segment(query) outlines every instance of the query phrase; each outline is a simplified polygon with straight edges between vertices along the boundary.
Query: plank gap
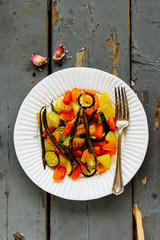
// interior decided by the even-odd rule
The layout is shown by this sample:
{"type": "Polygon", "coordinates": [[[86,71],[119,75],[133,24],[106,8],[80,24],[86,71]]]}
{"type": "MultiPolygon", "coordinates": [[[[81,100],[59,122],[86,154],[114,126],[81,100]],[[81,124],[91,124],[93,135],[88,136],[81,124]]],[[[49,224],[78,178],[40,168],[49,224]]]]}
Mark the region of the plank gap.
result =
{"type": "MultiPolygon", "coordinates": [[[[47,28],[48,34],[47,32],[48,40],[47,38],[48,42],[48,75],[52,73],[52,0],[47,0],[47,19],[46,19],[48,26],[47,24],[47,28]]],[[[48,192],[47,194],[47,198],[46,211],[46,240],[50,240],[51,236],[50,218],[51,212],[51,196],[48,192]]]]}
{"type": "Polygon", "coordinates": [[[48,17],[47,21],[48,23],[48,75],[52,73],[52,0],[47,0],[48,17]]]}

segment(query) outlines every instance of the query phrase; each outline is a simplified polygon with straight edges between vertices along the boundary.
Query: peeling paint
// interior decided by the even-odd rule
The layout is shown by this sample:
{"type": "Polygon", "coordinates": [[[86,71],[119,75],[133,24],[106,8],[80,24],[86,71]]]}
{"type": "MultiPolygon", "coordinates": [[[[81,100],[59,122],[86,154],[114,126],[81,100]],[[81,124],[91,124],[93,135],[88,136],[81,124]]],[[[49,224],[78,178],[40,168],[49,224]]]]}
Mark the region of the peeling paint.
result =
{"type": "Polygon", "coordinates": [[[88,4],[87,2],[84,6],[83,4],[83,8],[88,8],[88,4]]]}
{"type": "Polygon", "coordinates": [[[55,26],[57,23],[58,19],[60,16],[60,12],[57,11],[57,2],[55,1],[56,2],[52,2],[52,26],[55,26]]]}
{"type": "Polygon", "coordinates": [[[106,43],[110,48],[110,56],[113,60],[113,63],[114,67],[112,67],[112,74],[116,76],[118,76],[118,70],[117,72],[118,68],[119,52],[119,43],[116,43],[114,38],[115,38],[114,34],[115,36],[114,32],[113,34],[111,34],[109,39],[105,41],[107,42],[106,43]]]}
{"type": "Polygon", "coordinates": [[[147,177],[145,176],[142,180],[142,184],[145,185],[147,181],[147,177]]]}
{"type": "Polygon", "coordinates": [[[130,20],[131,16],[130,14],[131,10],[131,5],[130,0],[128,0],[128,36],[130,40],[131,36],[131,30],[130,32],[131,28],[131,18],[130,20]]]}
{"type": "Polygon", "coordinates": [[[27,9],[23,9],[23,12],[28,15],[29,14],[29,10],[27,9]]]}
{"type": "Polygon", "coordinates": [[[136,207],[138,206],[134,204],[133,207],[133,214],[135,218],[136,226],[137,236],[137,240],[144,240],[144,231],[142,223],[142,215],[141,211],[136,207]]]}
{"type": "Polygon", "coordinates": [[[154,123],[155,127],[154,131],[158,131],[159,130],[160,116],[160,97],[157,102],[157,106],[154,119],[154,123]]]}
{"type": "Polygon", "coordinates": [[[82,47],[80,52],[79,50],[76,54],[75,68],[76,67],[82,67],[83,62],[85,59],[85,52],[86,48],[83,47],[83,49],[82,47]]]}
{"type": "Polygon", "coordinates": [[[48,5],[46,8],[46,38],[48,41],[48,5]]]}

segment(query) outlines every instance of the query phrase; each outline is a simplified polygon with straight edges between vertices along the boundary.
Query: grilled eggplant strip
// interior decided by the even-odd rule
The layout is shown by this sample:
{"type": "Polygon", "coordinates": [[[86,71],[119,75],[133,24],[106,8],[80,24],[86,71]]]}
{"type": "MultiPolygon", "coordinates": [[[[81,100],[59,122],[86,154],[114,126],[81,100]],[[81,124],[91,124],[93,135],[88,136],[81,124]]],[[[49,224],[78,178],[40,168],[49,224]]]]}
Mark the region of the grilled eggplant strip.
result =
{"type": "Polygon", "coordinates": [[[42,125],[42,121],[43,111],[44,107],[42,107],[39,113],[39,124],[40,138],[41,143],[42,155],[43,166],[45,170],[46,165],[45,156],[45,145],[43,135],[42,137],[43,132],[42,125]]]}
{"type": "Polygon", "coordinates": [[[80,113],[82,108],[80,107],[78,111],[76,119],[73,125],[73,129],[72,129],[70,137],[69,148],[72,149],[73,141],[77,128],[79,121],[80,113]]]}
{"type": "Polygon", "coordinates": [[[98,114],[99,114],[102,120],[103,125],[105,133],[107,134],[110,130],[109,126],[108,125],[107,121],[103,112],[99,112],[98,114]]]}
{"type": "Polygon", "coordinates": [[[69,147],[70,154],[74,160],[76,164],[78,164],[80,167],[80,163],[79,162],[74,155],[72,150],[73,142],[74,137],[76,132],[79,121],[80,113],[82,108],[80,107],[78,111],[76,119],[73,125],[73,129],[72,129],[70,138],[69,147]]]}
{"type": "Polygon", "coordinates": [[[94,147],[93,147],[89,133],[89,129],[88,120],[86,114],[85,109],[83,109],[83,114],[84,122],[86,133],[86,139],[89,146],[93,154],[95,161],[95,166],[97,166],[97,157],[95,153],[94,147]]]}
{"type": "Polygon", "coordinates": [[[53,104],[53,99],[51,102],[51,110],[55,112],[57,115],[58,113],[55,109],[54,105],[53,104]]]}
{"type": "Polygon", "coordinates": [[[88,119],[88,124],[90,122],[97,112],[98,109],[97,109],[95,110],[94,110],[88,119]]]}

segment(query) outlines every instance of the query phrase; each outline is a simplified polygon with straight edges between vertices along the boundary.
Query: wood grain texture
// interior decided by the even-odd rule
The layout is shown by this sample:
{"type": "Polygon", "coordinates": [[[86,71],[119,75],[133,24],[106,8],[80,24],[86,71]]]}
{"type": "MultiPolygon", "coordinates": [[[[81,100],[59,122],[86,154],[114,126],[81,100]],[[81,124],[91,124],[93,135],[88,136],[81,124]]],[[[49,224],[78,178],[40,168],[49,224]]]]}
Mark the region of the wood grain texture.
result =
{"type": "MultiPolygon", "coordinates": [[[[80,65],[87,67],[91,67],[103,70],[112,73],[114,65],[112,56],[110,58],[110,47],[105,43],[112,35],[114,40],[114,46],[118,45],[118,54],[114,54],[117,74],[129,84],[130,82],[130,61],[128,29],[128,1],[124,0],[120,2],[108,0],[109,1],[71,1],[73,0],[66,1],[58,0],[56,3],[57,12],[61,13],[60,14],[57,22],[53,29],[52,41],[53,53],[59,45],[63,43],[67,52],[64,62],[60,66],[55,62],[53,62],[53,72],[70,67],[74,67],[77,59],[77,52],[84,51],[85,47],[85,53],[80,65]]],[[[76,202],[64,200],[57,197],[55,199],[51,199],[51,240],[60,240],[65,238],[67,240],[78,239],[98,239],[105,240],[107,239],[132,240],[132,197],[131,184],[125,187],[125,191],[121,196],[117,197],[111,195],[98,200],[86,202],[76,202]]]]}
{"type": "Polygon", "coordinates": [[[142,166],[134,179],[134,202],[142,213],[145,239],[146,240],[154,239],[155,240],[159,239],[160,233],[160,174],[160,149],[159,145],[160,141],[160,131],[154,131],[155,127],[154,124],[157,102],[160,96],[160,46],[160,40],[159,42],[160,33],[159,29],[160,23],[159,9],[160,5],[159,1],[152,2],[147,0],[145,1],[132,1],[132,16],[131,20],[132,26],[132,77],[134,88],[143,104],[148,118],[150,139],[149,140],[149,145],[146,157],[142,166]],[[147,178],[146,184],[143,185],[142,181],[146,176],[147,178]]]}
{"type": "Polygon", "coordinates": [[[21,103],[33,86],[46,76],[46,67],[44,67],[42,72],[32,65],[30,58],[33,52],[46,56],[47,52],[46,27],[46,2],[42,1],[37,4],[36,1],[20,1],[0,0],[0,7],[1,24],[0,33],[0,50],[1,54],[0,63],[1,82],[0,93],[0,108],[1,112],[0,119],[1,124],[0,133],[1,138],[0,139],[0,188],[0,240],[14,239],[12,235],[18,232],[22,232],[26,239],[45,239],[46,234],[45,227],[46,222],[45,211],[45,193],[31,182],[22,169],[16,157],[13,144],[13,129],[17,114],[21,103]],[[29,81],[34,80],[32,84],[29,81]]]}

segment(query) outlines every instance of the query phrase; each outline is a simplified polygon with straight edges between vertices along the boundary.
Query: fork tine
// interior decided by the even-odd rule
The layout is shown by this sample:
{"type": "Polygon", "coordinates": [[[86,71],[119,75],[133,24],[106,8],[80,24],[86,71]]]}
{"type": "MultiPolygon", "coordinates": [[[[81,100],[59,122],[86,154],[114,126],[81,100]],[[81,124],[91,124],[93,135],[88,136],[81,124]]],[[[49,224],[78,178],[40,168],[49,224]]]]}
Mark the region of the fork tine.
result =
{"type": "Polygon", "coordinates": [[[125,117],[125,105],[124,92],[123,93],[124,89],[124,88],[121,87],[121,91],[122,103],[122,119],[126,118],[125,117]]]}
{"type": "Polygon", "coordinates": [[[115,117],[117,120],[118,116],[118,108],[117,95],[117,90],[115,86],[115,117]]]}
{"type": "Polygon", "coordinates": [[[125,106],[125,118],[128,119],[129,119],[129,111],[128,102],[126,94],[126,91],[124,87],[124,92],[125,106]]]}
{"type": "Polygon", "coordinates": [[[121,98],[120,89],[118,86],[118,118],[121,119],[122,114],[121,113],[122,109],[121,108],[121,98]]]}

